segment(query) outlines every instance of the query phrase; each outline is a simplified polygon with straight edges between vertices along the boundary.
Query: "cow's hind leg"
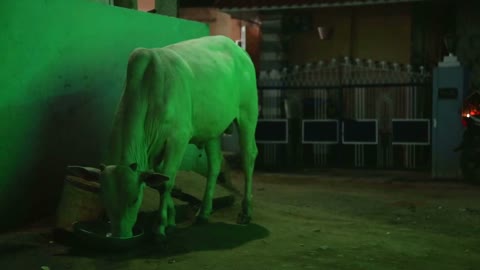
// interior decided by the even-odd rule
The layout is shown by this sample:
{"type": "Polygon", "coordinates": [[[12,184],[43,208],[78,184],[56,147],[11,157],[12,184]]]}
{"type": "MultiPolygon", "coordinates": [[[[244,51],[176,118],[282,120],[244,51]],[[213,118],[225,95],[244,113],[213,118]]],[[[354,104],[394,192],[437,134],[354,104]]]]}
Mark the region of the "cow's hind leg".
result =
{"type": "Polygon", "coordinates": [[[239,137],[242,156],[243,168],[245,176],[244,191],[244,197],[242,201],[242,210],[238,216],[237,223],[242,224],[247,224],[250,222],[252,213],[252,180],[256,157],[258,152],[255,139],[255,132],[259,113],[252,109],[252,112],[241,114],[237,120],[239,132],[239,137]]]}
{"type": "Polygon", "coordinates": [[[221,142],[220,137],[208,142],[205,147],[208,164],[207,182],[206,186],[201,207],[197,216],[196,223],[203,223],[207,222],[210,215],[212,211],[212,203],[216,184],[218,176],[219,176],[222,164],[222,159],[221,142]]]}

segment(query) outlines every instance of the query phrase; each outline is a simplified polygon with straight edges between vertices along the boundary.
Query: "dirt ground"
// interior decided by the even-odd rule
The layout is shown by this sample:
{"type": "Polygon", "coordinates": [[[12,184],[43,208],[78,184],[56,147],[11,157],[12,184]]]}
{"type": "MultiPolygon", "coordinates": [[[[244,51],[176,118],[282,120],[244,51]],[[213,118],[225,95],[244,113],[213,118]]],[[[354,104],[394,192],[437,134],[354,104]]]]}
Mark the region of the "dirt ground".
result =
{"type": "MultiPolygon", "coordinates": [[[[164,244],[148,244],[128,252],[108,254],[84,250],[76,250],[52,241],[52,236],[48,227],[41,225],[21,231],[0,235],[0,269],[51,269],[142,269],[146,270],[175,269],[229,269],[403,269],[480,269],[480,188],[466,184],[449,182],[427,182],[428,176],[423,174],[403,173],[333,171],[298,175],[256,173],[254,187],[254,222],[247,226],[236,225],[235,221],[239,208],[239,199],[234,207],[214,212],[210,225],[192,225],[184,223],[164,244]]],[[[242,183],[240,175],[235,173],[234,185],[240,187],[242,183]]]]}

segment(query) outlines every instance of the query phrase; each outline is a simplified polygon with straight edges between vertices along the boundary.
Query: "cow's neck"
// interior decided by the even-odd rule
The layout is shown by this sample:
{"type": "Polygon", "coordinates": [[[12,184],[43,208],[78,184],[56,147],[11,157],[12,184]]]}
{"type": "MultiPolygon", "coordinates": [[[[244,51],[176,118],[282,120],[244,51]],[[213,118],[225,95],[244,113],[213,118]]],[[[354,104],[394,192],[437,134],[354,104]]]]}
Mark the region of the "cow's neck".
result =
{"type": "Polygon", "coordinates": [[[107,152],[106,163],[113,165],[128,165],[134,163],[138,164],[139,169],[144,170],[150,169],[148,162],[148,147],[149,143],[146,136],[144,126],[144,119],[141,112],[132,112],[131,110],[125,111],[120,109],[115,120],[111,135],[109,149],[107,152]]]}

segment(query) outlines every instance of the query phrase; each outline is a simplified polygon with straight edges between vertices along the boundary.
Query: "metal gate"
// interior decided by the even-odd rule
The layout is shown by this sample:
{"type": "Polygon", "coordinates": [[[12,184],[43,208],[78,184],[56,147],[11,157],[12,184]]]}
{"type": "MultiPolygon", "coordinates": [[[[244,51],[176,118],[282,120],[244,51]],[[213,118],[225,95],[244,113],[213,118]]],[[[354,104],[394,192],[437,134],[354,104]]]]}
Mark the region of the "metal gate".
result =
{"type": "Polygon", "coordinates": [[[410,65],[404,66],[394,63],[367,61],[357,59],[353,62],[346,58],[340,63],[335,59],[281,70],[261,71],[259,79],[259,90],[261,111],[257,132],[257,141],[260,151],[258,167],[268,168],[322,168],[341,167],[415,169],[428,169],[430,165],[431,76],[421,66],[417,72],[410,65]]]}

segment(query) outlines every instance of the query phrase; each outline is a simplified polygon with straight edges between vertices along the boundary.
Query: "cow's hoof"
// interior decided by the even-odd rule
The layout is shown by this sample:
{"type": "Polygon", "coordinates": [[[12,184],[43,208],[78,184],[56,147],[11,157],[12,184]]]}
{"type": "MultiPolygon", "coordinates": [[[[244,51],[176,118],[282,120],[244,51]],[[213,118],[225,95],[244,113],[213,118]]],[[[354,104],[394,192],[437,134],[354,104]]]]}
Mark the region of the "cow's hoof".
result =
{"type": "Polygon", "coordinates": [[[209,222],[208,218],[199,216],[197,216],[195,220],[195,225],[204,225],[209,223],[209,222]]]}
{"type": "Polygon", "coordinates": [[[237,219],[237,224],[249,224],[251,221],[251,217],[243,213],[239,213],[237,219]]]}

